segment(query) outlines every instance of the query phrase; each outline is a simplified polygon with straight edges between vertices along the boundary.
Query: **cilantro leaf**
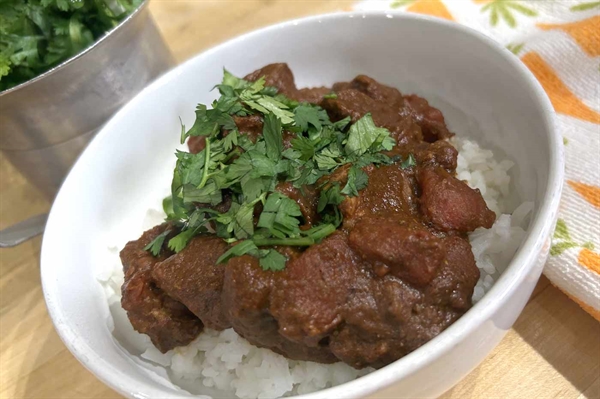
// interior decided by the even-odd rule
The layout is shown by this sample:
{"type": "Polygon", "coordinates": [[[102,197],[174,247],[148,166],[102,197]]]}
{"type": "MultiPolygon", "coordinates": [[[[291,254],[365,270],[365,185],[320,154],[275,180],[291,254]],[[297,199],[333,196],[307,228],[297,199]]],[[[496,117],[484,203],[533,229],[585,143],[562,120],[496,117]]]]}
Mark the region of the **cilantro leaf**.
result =
{"type": "Polygon", "coordinates": [[[223,69],[223,74],[222,85],[224,86],[228,86],[235,90],[248,88],[247,87],[249,86],[249,82],[245,80],[239,78],[235,76],[228,71],[224,68],[223,69]]]}
{"type": "Polygon", "coordinates": [[[413,154],[411,152],[408,156],[400,165],[402,169],[406,169],[410,167],[416,166],[416,160],[413,154]]]}
{"type": "Polygon", "coordinates": [[[290,237],[295,237],[300,234],[298,217],[302,216],[300,208],[296,202],[285,195],[276,192],[270,194],[267,198],[258,222],[258,227],[266,228],[273,236],[281,238],[290,237]]]}
{"type": "Polygon", "coordinates": [[[191,184],[187,184],[182,187],[182,198],[184,204],[201,203],[215,205],[219,204],[222,200],[222,196],[220,188],[216,184],[215,182],[211,180],[205,185],[201,188],[198,188],[191,184]]]}
{"type": "Polygon", "coordinates": [[[344,130],[351,122],[351,118],[349,117],[345,117],[345,118],[341,120],[334,123],[333,124],[333,128],[337,130],[344,130]]]}
{"type": "Polygon", "coordinates": [[[173,204],[173,200],[172,196],[168,196],[163,199],[162,204],[164,213],[167,215],[166,220],[171,220],[175,219],[175,214],[173,204]]]}
{"type": "Polygon", "coordinates": [[[178,159],[178,166],[180,169],[182,184],[190,184],[195,186],[199,185],[202,179],[204,166],[206,162],[205,155],[206,157],[206,151],[204,150],[196,154],[193,154],[177,150],[176,155],[178,159]]]}
{"type": "Polygon", "coordinates": [[[288,148],[282,152],[282,157],[291,160],[298,160],[301,156],[302,155],[301,152],[293,148],[288,148]]]}
{"type": "Polygon", "coordinates": [[[181,232],[177,235],[169,240],[168,245],[169,249],[170,249],[176,253],[178,253],[183,250],[191,239],[197,233],[196,229],[189,229],[181,232]]]}
{"type": "Polygon", "coordinates": [[[167,236],[171,233],[171,229],[168,229],[163,232],[154,238],[148,245],[143,248],[143,250],[150,251],[155,257],[159,255],[162,249],[163,245],[164,242],[167,236]]]}
{"type": "Polygon", "coordinates": [[[259,259],[259,263],[262,269],[266,271],[280,271],[284,269],[287,261],[286,257],[274,249],[270,249],[266,254],[259,259]]]}
{"type": "Polygon", "coordinates": [[[221,128],[228,130],[235,129],[236,126],[232,116],[218,108],[208,109],[204,104],[198,104],[196,111],[196,119],[193,126],[182,136],[182,144],[188,136],[212,136],[219,132],[221,128]]]}
{"type": "Polygon", "coordinates": [[[333,169],[340,165],[341,163],[335,160],[335,158],[323,154],[319,154],[314,156],[314,158],[317,164],[317,165],[320,170],[328,170],[333,169]]]}
{"type": "Polygon", "coordinates": [[[294,120],[296,125],[301,128],[302,131],[306,131],[309,129],[309,125],[312,125],[315,129],[320,130],[324,124],[330,124],[329,118],[326,112],[323,108],[315,106],[310,105],[306,103],[303,103],[294,109],[294,120]]]}
{"type": "Polygon", "coordinates": [[[253,215],[255,205],[258,201],[252,201],[254,202],[241,204],[237,202],[232,202],[230,209],[226,212],[215,217],[215,221],[225,227],[224,231],[226,231],[228,236],[232,235],[238,239],[244,239],[252,236],[254,232],[253,215]]]}
{"type": "Polygon", "coordinates": [[[345,148],[346,154],[356,157],[362,155],[368,151],[379,151],[385,149],[391,149],[396,142],[390,137],[389,138],[390,133],[387,129],[378,127],[374,123],[370,113],[369,112],[350,127],[348,138],[345,148]]]}
{"type": "Polygon", "coordinates": [[[264,116],[263,135],[266,146],[266,155],[271,159],[275,161],[279,160],[283,151],[282,128],[281,120],[274,115],[268,114],[264,116]]]}
{"type": "Polygon", "coordinates": [[[279,118],[283,124],[290,124],[294,122],[293,118],[294,114],[288,110],[286,105],[276,100],[272,97],[265,96],[261,96],[257,101],[268,112],[262,112],[266,114],[271,113],[279,118]]]}
{"type": "Polygon", "coordinates": [[[358,195],[358,191],[366,187],[368,182],[368,175],[361,169],[353,165],[349,170],[347,183],[340,193],[353,197],[358,195]]]}
{"type": "Polygon", "coordinates": [[[233,246],[218,258],[217,263],[218,264],[224,263],[228,262],[231,258],[241,256],[245,254],[253,255],[255,256],[259,254],[259,250],[252,240],[244,240],[233,246]]]}
{"type": "Polygon", "coordinates": [[[276,175],[276,165],[274,161],[270,159],[264,154],[256,150],[250,150],[245,152],[230,165],[226,172],[228,179],[235,182],[240,181],[244,176],[248,175],[252,178],[256,178],[266,176],[272,177],[276,175]]]}
{"type": "Polygon", "coordinates": [[[291,140],[292,148],[297,151],[300,155],[300,160],[306,161],[312,158],[315,154],[316,149],[314,145],[309,138],[303,136],[299,136],[291,140]]]}
{"type": "Polygon", "coordinates": [[[344,199],[341,193],[340,186],[336,183],[325,189],[321,191],[317,207],[317,211],[320,213],[325,210],[326,206],[331,204],[336,206],[340,204],[344,199]]]}
{"type": "Polygon", "coordinates": [[[284,270],[287,258],[274,249],[264,250],[260,250],[252,240],[244,240],[233,246],[217,259],[217,264],[226,263],[232,258],[248,254],[259,258],[259,263],[262,269],[266,271],[279,271],[284,270]]]}
{"type": "Polygon", "coordinates": [[[234,147],[238,145],[238,139],[239,135],[238,130],[237,128],[229,131],[227,135],[224,137],[222,141],[223,145],[223,149],[226,153],[227,152],[231,151],[234,147]]]}
{"type": "Polygon", "coordinates": [[[352,164],[358,167],[362,168],[370,164],[380,164],[389,165],[394,163],[394,159],[382,153],[376,153],[372,154],[370,153],[366,153],[361,156],[358,160],[352,164]]]}

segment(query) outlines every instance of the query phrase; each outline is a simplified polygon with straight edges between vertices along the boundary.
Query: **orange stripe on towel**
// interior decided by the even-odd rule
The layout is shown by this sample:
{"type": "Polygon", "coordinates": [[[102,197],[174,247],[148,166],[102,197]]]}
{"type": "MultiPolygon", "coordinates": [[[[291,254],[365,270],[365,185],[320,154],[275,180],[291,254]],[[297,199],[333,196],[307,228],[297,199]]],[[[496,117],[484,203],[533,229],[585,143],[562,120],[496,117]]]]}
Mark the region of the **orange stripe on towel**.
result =
{"type": "Polygon", "coordinates": [[[543,59],[537,52],[528,52],[521,59],[540,82],[548,95],[556,111],[556,112],[564,114],[591,122],[600,124],[600,114],[591,109],[575,96],[558,76],[554,70],[543,59]]]}
{"type": "Polygon", "coordinates": [[[567,180],[568,184],[580,195],[588,202],[595,207],[600,208],[600,188],[595,186],[573,181],[571,180],[567,180]]]}
{"type": "Polygon", "coordinates": [[[406,9],[406,11],[428,15],[437,17],[453,21],[454,19],[446,7],[441,0],[417,0],[406,9]]]}
{"type": "Polygon", "coordinates": [[[600,56],[600,16],[596,16],[571,23],[559,24],[537,24],[537,27],[543,30],[548,30],[559,29],[565,32],[571,36],[588,55],[593,57],[600,56]]]}
{"type": "Polygon", "coordinates": [[[584,247],[579,253],[578,262],[590,270],[600,275],[600,255],[584,247]]]}

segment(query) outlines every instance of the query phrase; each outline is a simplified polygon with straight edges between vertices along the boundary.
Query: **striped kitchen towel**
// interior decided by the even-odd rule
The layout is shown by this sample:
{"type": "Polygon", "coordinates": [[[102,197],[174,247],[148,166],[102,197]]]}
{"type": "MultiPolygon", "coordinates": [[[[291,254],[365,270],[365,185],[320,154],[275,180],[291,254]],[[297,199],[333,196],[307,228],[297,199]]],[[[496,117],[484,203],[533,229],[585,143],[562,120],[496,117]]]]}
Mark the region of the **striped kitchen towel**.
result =
{"type": "Polygon", "coordinates": [[[368,0],[356,4],[354,10],[397,10],[425,14],[457,22],[475,29],[498,41],[518,56],[537,78],[547,93],[557,113],[557,126],[564,139],[566,158],[566,182],[557,225],[548,261],[544,273],[552,282],[595,318],[600,320],[600,85],[600,1],[518,0],[368,0]]]}

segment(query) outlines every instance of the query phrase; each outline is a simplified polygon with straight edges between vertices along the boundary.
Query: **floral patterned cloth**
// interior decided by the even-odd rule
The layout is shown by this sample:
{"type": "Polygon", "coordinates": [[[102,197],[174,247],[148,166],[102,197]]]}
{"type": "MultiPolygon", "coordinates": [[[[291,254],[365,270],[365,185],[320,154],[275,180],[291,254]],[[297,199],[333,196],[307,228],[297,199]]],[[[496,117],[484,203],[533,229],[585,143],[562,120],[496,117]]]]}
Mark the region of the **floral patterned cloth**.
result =
{"type": "Polygon", "coordinates": [[[558,287],[594,317],[600,321],[600,175],[600,1],[519,0],[368,0],[356,4],[354,10],[398,10],[425,14],[461,23],[477,30],[496,40],[513,52],[533,73],[546,91],[557,113],[557,126],[564,139],[566,157],[566,180],[557,227],[554,236],[549,260],[544,271],[545,275],[558,287]]]}

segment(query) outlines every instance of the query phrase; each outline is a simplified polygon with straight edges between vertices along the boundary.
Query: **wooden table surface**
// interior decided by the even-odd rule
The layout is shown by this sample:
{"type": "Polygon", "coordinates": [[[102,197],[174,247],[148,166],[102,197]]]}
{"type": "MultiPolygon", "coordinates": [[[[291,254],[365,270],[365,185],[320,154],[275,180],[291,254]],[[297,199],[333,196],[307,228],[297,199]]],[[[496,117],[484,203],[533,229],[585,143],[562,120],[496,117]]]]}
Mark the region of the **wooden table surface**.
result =
{"type": "MultiPolygon", "coordinates": [[[[546,278],[542,278],[522,315],[500,344],[483,363],[442,398],[600,398],[600,324],[549,283],[546,278]]],[[[14,248],[0,250],[0,398],[121,398],[118,394],[106,387],[76,361],[59,339],[47,314],[40,285],[39,264],[41,237],[14,248]]],[[[352,2],[325,1],[239,0],[235,1],[181,0],[153,0],[150,7],[156,21],[177,60],[181,62],[203,50],[244,32],[283,20],[307,15],[352,8],[352,2]]],[[[0,229],[30,216],[48,211],[50,204],[0,154],[0,229]]],[[[379,399],[401,397],[402,393],[391,387],[372,396],[379,399]]]]}

